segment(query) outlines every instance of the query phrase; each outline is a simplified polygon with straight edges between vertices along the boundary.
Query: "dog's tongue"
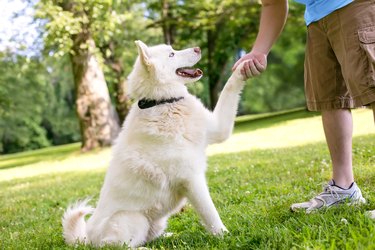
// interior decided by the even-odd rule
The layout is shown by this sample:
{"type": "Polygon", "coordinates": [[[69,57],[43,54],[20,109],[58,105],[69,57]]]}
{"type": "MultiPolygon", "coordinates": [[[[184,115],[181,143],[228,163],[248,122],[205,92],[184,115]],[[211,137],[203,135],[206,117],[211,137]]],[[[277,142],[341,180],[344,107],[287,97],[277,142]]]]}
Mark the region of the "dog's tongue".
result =
{"type": "Polygon", "coordinates": [[[196,69],[192,69],[187,68],[183,69],[183,72],[187,74],[192,75],[192,76],[195,75],[196,71],[196,69]]]}
{"type": "Polygon", "coordinates": [[[198,69],[190,68],[181,68],[177,70],[179,71],[179,72],[187,75],[193,77],[197,77],[202,75],[203,74],[202,70],[198,69]]]}

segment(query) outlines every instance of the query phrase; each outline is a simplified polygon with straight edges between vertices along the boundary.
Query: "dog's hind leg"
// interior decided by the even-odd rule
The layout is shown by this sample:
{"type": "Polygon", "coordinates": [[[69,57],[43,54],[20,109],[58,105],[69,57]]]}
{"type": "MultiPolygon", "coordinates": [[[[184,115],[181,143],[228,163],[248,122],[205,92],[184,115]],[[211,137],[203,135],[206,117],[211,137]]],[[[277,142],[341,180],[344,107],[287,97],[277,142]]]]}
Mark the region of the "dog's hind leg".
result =
{"type": "Polygon", "coordinates": [[[154,221],[153,221],[150,223],[150,227],[147,238],[147,242],[150,241],[151,241],[159,237],[163,234],[165,229],[167,226],[167,221],[169,216],[166,216],[154,221]]]}
{"type": "Polygon", "coordinates": [[[129,247],[137,247],[142,245],[147,242],[147,237],[150,227],[150,225],[147,219],[142,213],[138,212],[134,212],[120,211],[113,215],[108,221],[103,233],[103,237],[99,245],[113,244],[114,245],[123,245],[125,244],[129,247]]]}
{"type": "Polygon", "coordinates": [[[171,233],[166,233],[164,232],[167,226],[167,222],[170,216],[177,213],[181,211],[184,206],[185,206],[187,201],[186,197],[180,196],[179,195],[174,197],[175,198],[171,203],[171,207],[173,207],[170,212],[163,217],[150,221],[150,228],[147,239],[147,242],[155,239],[161,236],[163,236],[167,237],[173,234],[171,233]]]}

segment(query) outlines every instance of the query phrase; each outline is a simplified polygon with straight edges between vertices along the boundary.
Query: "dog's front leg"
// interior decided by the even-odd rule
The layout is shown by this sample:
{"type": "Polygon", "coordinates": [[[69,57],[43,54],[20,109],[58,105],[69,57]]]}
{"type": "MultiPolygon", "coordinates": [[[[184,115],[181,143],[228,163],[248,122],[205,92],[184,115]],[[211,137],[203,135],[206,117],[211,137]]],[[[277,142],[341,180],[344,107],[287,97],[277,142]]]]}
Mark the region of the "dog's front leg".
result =
{"type": "Polygon", "coordinates": [[[218,213],[210,196],[206,181],[204,176],[200,176],[193,178],[188,184],[187,196],[189,200],[201,218],[206,229],[215,235],[221,235],[228,231],[222,222],[218,213]]]}
{"type": "Polygon", "coordinates": [[[234,120],[237,113],[237,109],[240,98],[240,94],[243,88],[245,83],[241,74],[239,70],[242,65],[241,64],[228,80],[221,93],[218,101],[212,114],[211,115],[208,130],[208,144],[222,142],[228,138],[232,132],[234,124],[234,120]]]}

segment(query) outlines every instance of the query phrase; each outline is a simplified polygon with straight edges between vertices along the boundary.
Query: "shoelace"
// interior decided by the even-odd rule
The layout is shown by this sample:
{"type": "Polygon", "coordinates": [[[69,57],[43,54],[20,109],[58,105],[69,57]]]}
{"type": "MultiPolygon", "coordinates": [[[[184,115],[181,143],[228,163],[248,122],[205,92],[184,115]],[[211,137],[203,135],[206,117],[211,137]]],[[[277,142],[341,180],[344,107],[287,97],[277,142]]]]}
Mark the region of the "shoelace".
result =
{"type": "Polygon", "coordinates": [[[329,192],[334,199],[339,199],[340,197],[340,195],[336,192],[338,191],[334,190],[333,186],[329,185],[326,185],[324,189],[326,193],[329,192]]]}

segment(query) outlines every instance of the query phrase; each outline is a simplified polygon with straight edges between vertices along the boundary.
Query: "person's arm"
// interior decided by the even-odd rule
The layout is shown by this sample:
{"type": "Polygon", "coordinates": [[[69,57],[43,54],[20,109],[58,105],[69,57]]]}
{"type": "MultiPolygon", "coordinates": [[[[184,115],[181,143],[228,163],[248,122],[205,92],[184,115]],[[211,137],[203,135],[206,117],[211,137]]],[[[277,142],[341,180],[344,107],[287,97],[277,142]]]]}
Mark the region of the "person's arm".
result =
{"type": "Polygon", "coordinates": [[[236,68],[241,62],[246,61],[240,72],[247,78],[251,78],[260,74],[266,69],[267,65],[267,56],[273,45],[279,36],[285,24],[287,18],[288,10],[288,0],[262,0],[262,7],[259,30],[255,41],[252,50],[247,54],[238,60],[233,67],[232,70],[235,70],[236,68]]]}

